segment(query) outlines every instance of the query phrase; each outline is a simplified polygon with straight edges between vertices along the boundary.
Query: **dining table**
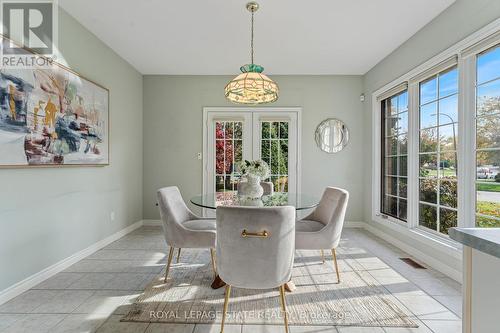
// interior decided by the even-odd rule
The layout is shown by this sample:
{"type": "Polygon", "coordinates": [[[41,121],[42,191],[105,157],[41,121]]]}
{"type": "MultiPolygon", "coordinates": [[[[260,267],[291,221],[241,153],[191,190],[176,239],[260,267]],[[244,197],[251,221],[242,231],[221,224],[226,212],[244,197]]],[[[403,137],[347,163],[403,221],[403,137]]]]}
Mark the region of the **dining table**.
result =
{"type": "MultiPolygon", "coordinates": [[[[250,199],[239,195],[235,192],[217,192],[194,196],[191,198],[190,202],[195,205],[202,208],[214,210],[219,206],[245,206],[266,207],[287,206],[291,206],[295,207],[296,211],[302,211],[312,209],[318,205],[320,200],[318,197],[304,193],[276,192],[261,197],[257,199],[250,199]]],[[[224,281],[217,274],[211,284],[212,289],[217,289],[226,285],[224,281]]],[[[285,289],[289,292],[295,291],[296,287],[291,279],[289,282],[285,284],[285,289]]]]}

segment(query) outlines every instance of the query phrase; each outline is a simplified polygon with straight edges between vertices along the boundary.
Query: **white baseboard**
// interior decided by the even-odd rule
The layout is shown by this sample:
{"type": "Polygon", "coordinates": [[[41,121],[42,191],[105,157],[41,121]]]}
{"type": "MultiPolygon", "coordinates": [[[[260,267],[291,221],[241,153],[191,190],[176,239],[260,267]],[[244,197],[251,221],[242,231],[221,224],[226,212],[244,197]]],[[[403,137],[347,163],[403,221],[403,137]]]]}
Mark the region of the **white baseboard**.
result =
{"type": "Polygon", "coordinates": [[[365,228],[365,223],[361,221],[347,221],[344,223],[344,227],[351,228],[365,228]]]}
{"type": "Polygon", "coordinates": [[[146,226],[161,226],[162,223],[161,220],[151,219],[145,219],[147,220],[143,220],[143,225],[146,226]]]}
{"type": "MultiPolygon", "coordinates": [[[[402,240],[394,237],[373,226],[368,223],[362,222],[364,229],[392,244],[419,260],[447,276],[460,283],[462,283],[462,272],[457,270],[454,268],[449,266],[445,263],[430,256],[422,252],[414,247],[409,245],[402,240]]],[[[401,237],[405,237],[404,235],[401,237]]]]}
{"type": "Polygon", "coordinates": [[[140,220],[113,234],[72,255],[71,256],[60,261],[25,279],[1,291],[0,292],[0,305],[15,297],[32,288],[38,284],[58,273],[102,248],[117,240],[143,225],[143,220],[140,220]]]}

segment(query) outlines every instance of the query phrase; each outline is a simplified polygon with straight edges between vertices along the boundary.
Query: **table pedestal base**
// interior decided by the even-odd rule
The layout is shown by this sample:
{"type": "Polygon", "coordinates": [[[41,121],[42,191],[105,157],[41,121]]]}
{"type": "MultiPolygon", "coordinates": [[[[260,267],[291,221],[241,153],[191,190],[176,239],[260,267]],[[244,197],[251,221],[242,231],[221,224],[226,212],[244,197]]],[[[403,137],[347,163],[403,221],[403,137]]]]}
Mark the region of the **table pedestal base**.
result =
{"type": "MultiPolygon", "coordinates": [[[[214,279],[211,285],[211,288],[214,289],[218,289],[224,287],[226,284],[220,277],[218,274],[214,279]]],[[[285,290],[288,292],[292,292],[296,290],[297,288],[293,281],[291,280],[285,284],[285,290]]]]}

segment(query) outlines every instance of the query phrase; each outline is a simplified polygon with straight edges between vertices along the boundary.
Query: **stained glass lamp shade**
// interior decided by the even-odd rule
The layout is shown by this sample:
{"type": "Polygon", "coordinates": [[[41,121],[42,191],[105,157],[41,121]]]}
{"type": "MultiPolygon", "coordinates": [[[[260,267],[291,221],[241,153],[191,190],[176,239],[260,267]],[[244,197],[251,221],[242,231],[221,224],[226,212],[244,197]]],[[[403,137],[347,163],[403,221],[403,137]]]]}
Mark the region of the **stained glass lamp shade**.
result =
{"type": "Polygon", "coordinates": [[[260,65],[249,64],[241,67],[240,69],[242,73],[228,83],[225,88],[225,95],[227,99],[235,103],[244,104],[257,104],[270,103],[276,101],[278,98],[279,89],[277,84],[263,73],[262,74],[263,69],[260,65]]]}

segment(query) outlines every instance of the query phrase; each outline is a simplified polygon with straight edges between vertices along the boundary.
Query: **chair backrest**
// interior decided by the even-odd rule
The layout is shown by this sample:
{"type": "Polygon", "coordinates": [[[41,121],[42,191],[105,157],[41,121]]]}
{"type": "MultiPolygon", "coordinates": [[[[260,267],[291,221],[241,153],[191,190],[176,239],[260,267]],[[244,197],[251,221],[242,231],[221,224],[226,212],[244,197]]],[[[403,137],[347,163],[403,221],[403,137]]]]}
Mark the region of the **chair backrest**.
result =
{"type": "Polygon", "coordinates": [[[274,288],[284,284],[290,280],[294,257],[295,237],[295,210],[292,206],[272,207],[223,207],[219,206],[216,213],[217,235],[217,270],[222,280],[231,285],[236,287],[254,289],[265,289],[274,288]],[[255,237],[254,233],[258,233],[262,237],[255,237]],[[266,231],[267,237],[262,236],[266,231]]]}
{"type": "Polygon", "coordinates": [[[274,191],[274,186],[272,182],[266,182],[262,181],[264,182],[260,182],[260,184],[262,187],[264,191],[263,195],[272,195],[274,191]]]}
{"type": "Polygon", "coordinates": [[[166,241],[170,246],[179,247],[183,247],[176,243],[184,238],[184,234],[187,230],[182,225],[183,222],[196,218],[196,216],[188,209],[177,186],[163,187],[157,191],[157,196],[159,209],[166,241]]]}
{"type": "Polygon", "coordinates": [[[308,217],[304,218],[305,219],[317,221],[325,225],[321,232],[327,232],[331,234],[332,242],[332,248],[336,248],[340,240],[342,230],[349,197],[349,192],[341,188],[331,187],[327,187],[324,192],[318,206],[315,209],[308,217]]]}

